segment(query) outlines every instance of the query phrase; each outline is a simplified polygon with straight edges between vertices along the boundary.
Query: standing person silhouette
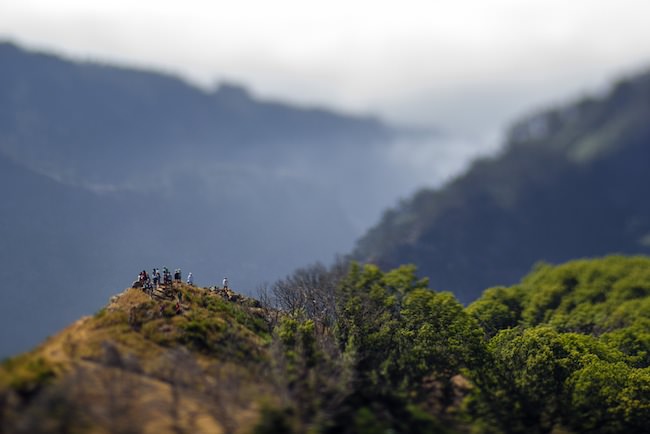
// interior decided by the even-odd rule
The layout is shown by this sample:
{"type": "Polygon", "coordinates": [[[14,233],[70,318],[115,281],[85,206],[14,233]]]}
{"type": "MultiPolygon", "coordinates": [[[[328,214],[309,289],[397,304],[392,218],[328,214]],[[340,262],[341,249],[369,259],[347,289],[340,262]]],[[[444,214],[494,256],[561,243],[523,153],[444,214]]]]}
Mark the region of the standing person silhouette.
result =
{"type": "Polygon", "coordinates": [[[227,277],[224,277],[223,280],[223,287],[224,289],[228,289],[228,281],[227,277]]]}

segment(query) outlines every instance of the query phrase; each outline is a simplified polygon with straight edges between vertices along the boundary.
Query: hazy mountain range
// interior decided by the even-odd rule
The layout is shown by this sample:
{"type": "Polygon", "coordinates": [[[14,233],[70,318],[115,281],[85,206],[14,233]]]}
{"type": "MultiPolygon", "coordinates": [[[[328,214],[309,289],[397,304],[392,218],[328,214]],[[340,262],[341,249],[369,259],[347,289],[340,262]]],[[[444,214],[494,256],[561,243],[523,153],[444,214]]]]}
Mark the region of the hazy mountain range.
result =
{"type": "Polygon", "coordinates": [[[300,108],[277,102],[259,101],[238,85],[223,84],[214,91],[201,90],[173,77],[158,73],[66,60],[52,55],[25,51],[10,43],[0,45],[0,189],[4,200],[0,202],[3,303],[0,317],[1,355],[24,349],[57,328],[102,305],[115,289],[127,286],[141,269],[167,266],[193,272],[197,282],[207,285],[219,282],[226,274],[240,291],[253,292],[260,283],[280,278],[299,266],[317,260],[328,261],[350,249],[356,239],[411,180],[407,171],[397,170],[389,157],[397,140],[421,140],[428,132],[394,128],[375,118],[340,114],[319,108],[300,108]],[[16,306],[28,306],[29,315],[16,310],[16,306]]]}
{"type": "Polygon", "coordinates": [[[505,147],[499,155],[478,161],[464,174],[442,188],[423,190],[385,213],[380,223],[360,240],[354,254],[355,258],[375,262],[387,268],[404,263],[416,263],[421,274],[429,276],[433,289],[451,289],[463,303],[475,299],[485,287],[515,283],[538,261],[560,262],[568,259],[612,253],[650,253],[650,141],[650,73],[619,81],[607,94],[597,98],[586,98],[563,107],[547,110],[523,119],[512,127],[505,147]]]}
{"type": "MultiPolygon", "coordinates": [[[[91,313],[117,289],[128,285],[142,268],[167,266],[193,272],[198,283],[209,286],[227,275],[237,290],[251,294],[260,283],[281,277],[299,266],[353,250],[354,242],[417,178],[406,161],[419,159],[418,146],[446,152],[432,132],[392,127],[378,119],[259,100],[237,85],[225,84],[209,92],[163,74],[68,60],[45,54],[27,52],[11,44],[0,44],[0,198],[0,279],[5,299],[0,310],[0,356],[22,350],[83,314],[91,313]]],[[[513,126],[501,153],[476,162],[465,174],[437,189],[424,189],[383,214],[380,222],[360,239],[351,257],[389,268],[413,262],[436,290],[452,290],[462,302],[472,301],[486,287],[515,283],[538,261],[559,262],[573,258],[611,253],[650,253],[650,206],[644,199],[649,194],[650,129],[650,74],[622,80],[607,94],[529,116],[513,126]]],[[[448,160],[440,156],[438,166],[431,165],[431,180],[439,179],[448,160]]]]}

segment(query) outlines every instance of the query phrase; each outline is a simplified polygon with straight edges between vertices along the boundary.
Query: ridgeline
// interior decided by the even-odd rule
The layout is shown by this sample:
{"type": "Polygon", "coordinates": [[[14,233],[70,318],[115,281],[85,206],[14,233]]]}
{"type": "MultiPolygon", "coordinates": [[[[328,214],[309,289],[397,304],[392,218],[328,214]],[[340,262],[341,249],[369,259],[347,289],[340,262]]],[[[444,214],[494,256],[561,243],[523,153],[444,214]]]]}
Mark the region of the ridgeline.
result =
{"type": "Polygon", "coordinates": [[[429,276],[433,287],[452,291],[464,304],[474,301],[485,287],[518,282],[537,261],[560,263],[575,258],[600,256],[613,253],[650,255],[650,202],[645,199],[650,195],[650,121],[650,72],[619,81],[606,95],[580,100],[562,107],[548,109],[515,123],[510,130],[503,150],[498,155],[476,161],[466,173],[439,189],[424,189],[384,213],[380,222],[358,241],[353,257],[361,261],[370,261],[387,270],[404,263],[414,263],[423,275],[429,276]]]}

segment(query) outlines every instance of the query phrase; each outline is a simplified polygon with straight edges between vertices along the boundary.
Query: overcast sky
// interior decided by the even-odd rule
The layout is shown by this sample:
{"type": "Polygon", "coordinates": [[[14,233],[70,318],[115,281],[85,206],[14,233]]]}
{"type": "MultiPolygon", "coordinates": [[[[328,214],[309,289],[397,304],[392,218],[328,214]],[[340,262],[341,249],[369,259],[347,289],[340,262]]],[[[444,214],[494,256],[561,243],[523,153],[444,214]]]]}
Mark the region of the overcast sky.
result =
{"type": "Polygon", "coordinates": [[[454,134],[484,136],[498,131],[524,112],[604,89],[606,84],[622,75],[650,67],[650,0],[332,0],[315,2],[307,0],[247,0],[225,1],[201,0],[0,0],[0,37],[31,47],[50,49],[78,58],[157,68],[180,75],[207,88],[225,79],[247,85],[255,95],[310,105],[322,105],[357,112],[378,114],[389,120],[414,124],[438,126],[454,134]]]}

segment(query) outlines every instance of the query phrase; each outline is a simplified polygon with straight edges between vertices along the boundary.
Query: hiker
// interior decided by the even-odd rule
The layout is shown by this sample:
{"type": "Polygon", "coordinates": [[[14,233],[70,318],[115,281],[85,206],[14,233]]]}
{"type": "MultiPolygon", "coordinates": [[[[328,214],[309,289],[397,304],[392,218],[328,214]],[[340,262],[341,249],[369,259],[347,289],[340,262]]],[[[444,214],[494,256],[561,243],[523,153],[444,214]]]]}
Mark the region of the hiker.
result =
{"type": "Polygon", "coordinates": [[[227,290],[228,288],[228,281],[227,277],[224,277],[223,280],[223,288],[227,290]]]}
{"type": "Polygon", "coordinates": [[[149,279],[144,283],[143,287],[143,291],[150,296],[153,289],[153,286],[150,279],[149,279]]]}
{"type": "Polygon", "coordinates": [[[193,277],[191,272],[190,271],[187,277],[187,281],[186,281],[188,285],[193,286],[193,277]]]}
{"type": "Polygon", "coordinates": [[[174,275],[174,281],[179,282],[181,281],[181,269],[176,269],[174,275]]]}
{"type": "Polygon", "coordinates": [[[145,270],[142,270],[139,274],[139,281],[142,285],[144,287],[148,279],[148,276],[145,270]]]}
{"type": "Polygon", "coordinates": [[[153,283],[156,288],[158,287],[160,280],[160,274],[159,272],[155,267],[152,271],[153,283]]]}
{"type": "Polygon", "coordinates": [[[176,314],[181,314],[182,312],[182,311],[181,307],[180,302],[176,302],[175,308],[176,314]]]}

